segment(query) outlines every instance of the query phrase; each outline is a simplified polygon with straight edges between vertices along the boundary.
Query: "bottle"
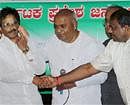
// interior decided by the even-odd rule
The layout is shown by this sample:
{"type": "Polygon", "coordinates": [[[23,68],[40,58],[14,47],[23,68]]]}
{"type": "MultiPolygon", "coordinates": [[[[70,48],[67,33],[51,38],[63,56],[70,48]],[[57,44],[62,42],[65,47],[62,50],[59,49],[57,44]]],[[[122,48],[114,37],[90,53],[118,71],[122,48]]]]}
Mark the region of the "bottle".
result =
{"type": "Polygon", "coordinates": [[[51,70],[50,66],[49,61],[45,61],[46,65],[45,75],[48,76],[52,75],[51,74],[51,70]]]}

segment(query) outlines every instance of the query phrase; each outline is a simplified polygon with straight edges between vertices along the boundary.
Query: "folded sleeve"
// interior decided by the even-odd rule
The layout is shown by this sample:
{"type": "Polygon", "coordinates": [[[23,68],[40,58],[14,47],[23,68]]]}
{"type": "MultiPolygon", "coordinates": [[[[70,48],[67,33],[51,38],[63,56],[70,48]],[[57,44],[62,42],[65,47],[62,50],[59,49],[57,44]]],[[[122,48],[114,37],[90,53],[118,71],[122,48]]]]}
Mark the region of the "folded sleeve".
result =
{"type": "Polygon", "coordinates": [[[95,59],[91,61],[91,65],[97,70],[101,71],[108,72],[111,70],[113,65],[112,64],[112,56],[111,55],[109,46],[108,45],[105,49],[105,51],[98,55],[95,59]]]}

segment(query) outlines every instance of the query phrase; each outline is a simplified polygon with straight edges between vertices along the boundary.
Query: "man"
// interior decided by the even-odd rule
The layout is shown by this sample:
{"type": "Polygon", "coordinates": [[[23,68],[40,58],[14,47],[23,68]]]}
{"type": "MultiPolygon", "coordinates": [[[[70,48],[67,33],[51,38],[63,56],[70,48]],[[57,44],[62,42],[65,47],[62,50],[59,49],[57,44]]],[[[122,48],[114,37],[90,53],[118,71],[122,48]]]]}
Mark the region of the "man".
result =
{"type": "MultiPolygon", "coordinates": [[[[117,82],[116,76],[114,71],[113,69],[108,73],[108,77],[106,81],[101,85],[102,95],[102,101],[103,105],[109,105],[107,104],[112,105],[122,105],[124,104],[120,94],[119,89],[117,82]]],[[[124,9],[120,6],[109,6],[106,11],[105,18],[105,24],[104,24],[106,35],[107,35],[109,39],[106,40],[102,43],[106,46],[111,39],[111,32],[109,32],[110,26],[109,21],[110,23],[110,17],[112,14],[113,13],[118,10],[120,9],[124,9]]]]}
{"type": "Polygon", "coordinates": [[[126,105],[130,105],[130,82],[129,77],[130,73],[129,69],[130,61],[130,12],[127,10],[123,9],[121,10],[122,9],[118,10],[111,15],[110,22],[110,30],[112,39],[109,43],[105,49],[105,51],[101,54],[94,60],[90,63],[84,64],[74,69],[69,73],[66,74],[62,76],[51,78],[53,77],[49,77],[47,78],[51,81],[49,82],[48,80],[48,84],[43,83],[45,84],[41,84],[46,87],[53,87],[69,82],[75,82],[76,80],[80,80],[84,78],[92,76],[92,75],[101,72],[99,71],[109,72],[112,68],[113,67],[117,76],[118,83],[123,100],[126,105]]]}
{"type": "MultiPolygon", "coordinates": [[[[57,76],[61,74],[63,75],[68,72],[72,69],[86,62],[90,62],[93,59],[104,50],[104,46],[100,43],[83,32],[78,30],[77,28],[77,24],[76,17],[74,12],[68,9],[61,9],[56,15],[54,19],[54,24],[55,34],[52,38],[48,40],[44,47],[43,54],[45,55],[45,59],[49,61],[52,76],[57,76]]],[[[53,89],[52,98],[52,105],[79,105],[88,105],[92,104],[101,105],[101,89],[100,84],[102,84],[107,78],[107,74],[103,72],[100,73],[89,78],[78,82],[74,82],[65,84],[53,89]]]]}
{"type": "Polygon", "coordinates": [[[42,105],[42,101],[39,93],[38,92],[37,87],[31,82],[38,83],[36,82],[40,83],[41,79],[37,77],[34,77],[35,74],[39,74],[43,72],[43,66],[39,59],[40,58],[36,53],[38,49],[36,49],[37,47],[29,38],[27,35],[26,31],[21,27],[19,26],[20,24],[20,18],[18,12],[14,8],[6,7],[0,11],[0,28],[1,32],[0,47],[0,105],[42,105]]]}

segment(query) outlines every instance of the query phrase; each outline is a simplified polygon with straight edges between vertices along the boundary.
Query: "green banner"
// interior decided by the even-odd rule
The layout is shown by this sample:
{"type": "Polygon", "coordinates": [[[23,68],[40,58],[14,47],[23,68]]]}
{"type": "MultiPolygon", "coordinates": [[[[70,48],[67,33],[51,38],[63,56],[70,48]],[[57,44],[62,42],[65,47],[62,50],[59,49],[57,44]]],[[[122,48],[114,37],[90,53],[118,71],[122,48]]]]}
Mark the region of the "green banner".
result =
{"type": "Polygon", "coordinates": [[[103,25],[106,8],[111,5],[117,5],[125,7],[129,9],[130,3],[130,1],[114,1],[100,2],[96,1],[98,2],[4,2],[0,3],[0,7],[2,8],[7,6],[12,7],[17,9],[21,17],[21,25],[25,27],[28,31],[31,36],[36,37],[42,38],[44,40],[45,38],[45,40],[51,36],[54,35],[53,21],[55,14],[60,10],[58,9],[67,8],[72,9],[76,14],[78,22],[78,29],[83,31],[96,38],[102,41],[106,39],[106,35],[105,34],[103,25]]]}

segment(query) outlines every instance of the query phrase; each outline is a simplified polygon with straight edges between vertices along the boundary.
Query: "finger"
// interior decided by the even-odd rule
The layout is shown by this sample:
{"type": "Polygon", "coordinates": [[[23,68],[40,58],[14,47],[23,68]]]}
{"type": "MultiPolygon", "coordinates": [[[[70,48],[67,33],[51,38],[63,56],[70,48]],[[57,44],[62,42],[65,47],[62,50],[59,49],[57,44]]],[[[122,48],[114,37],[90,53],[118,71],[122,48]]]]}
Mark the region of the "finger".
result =
{"type": "Polygon", "coordinates": [[[27,40],[29,36],[29,33],[26,31],[28,30],[26,30],[21,26],[19,26],[18,30],[20,35],[25,37],[27,40]]]}

